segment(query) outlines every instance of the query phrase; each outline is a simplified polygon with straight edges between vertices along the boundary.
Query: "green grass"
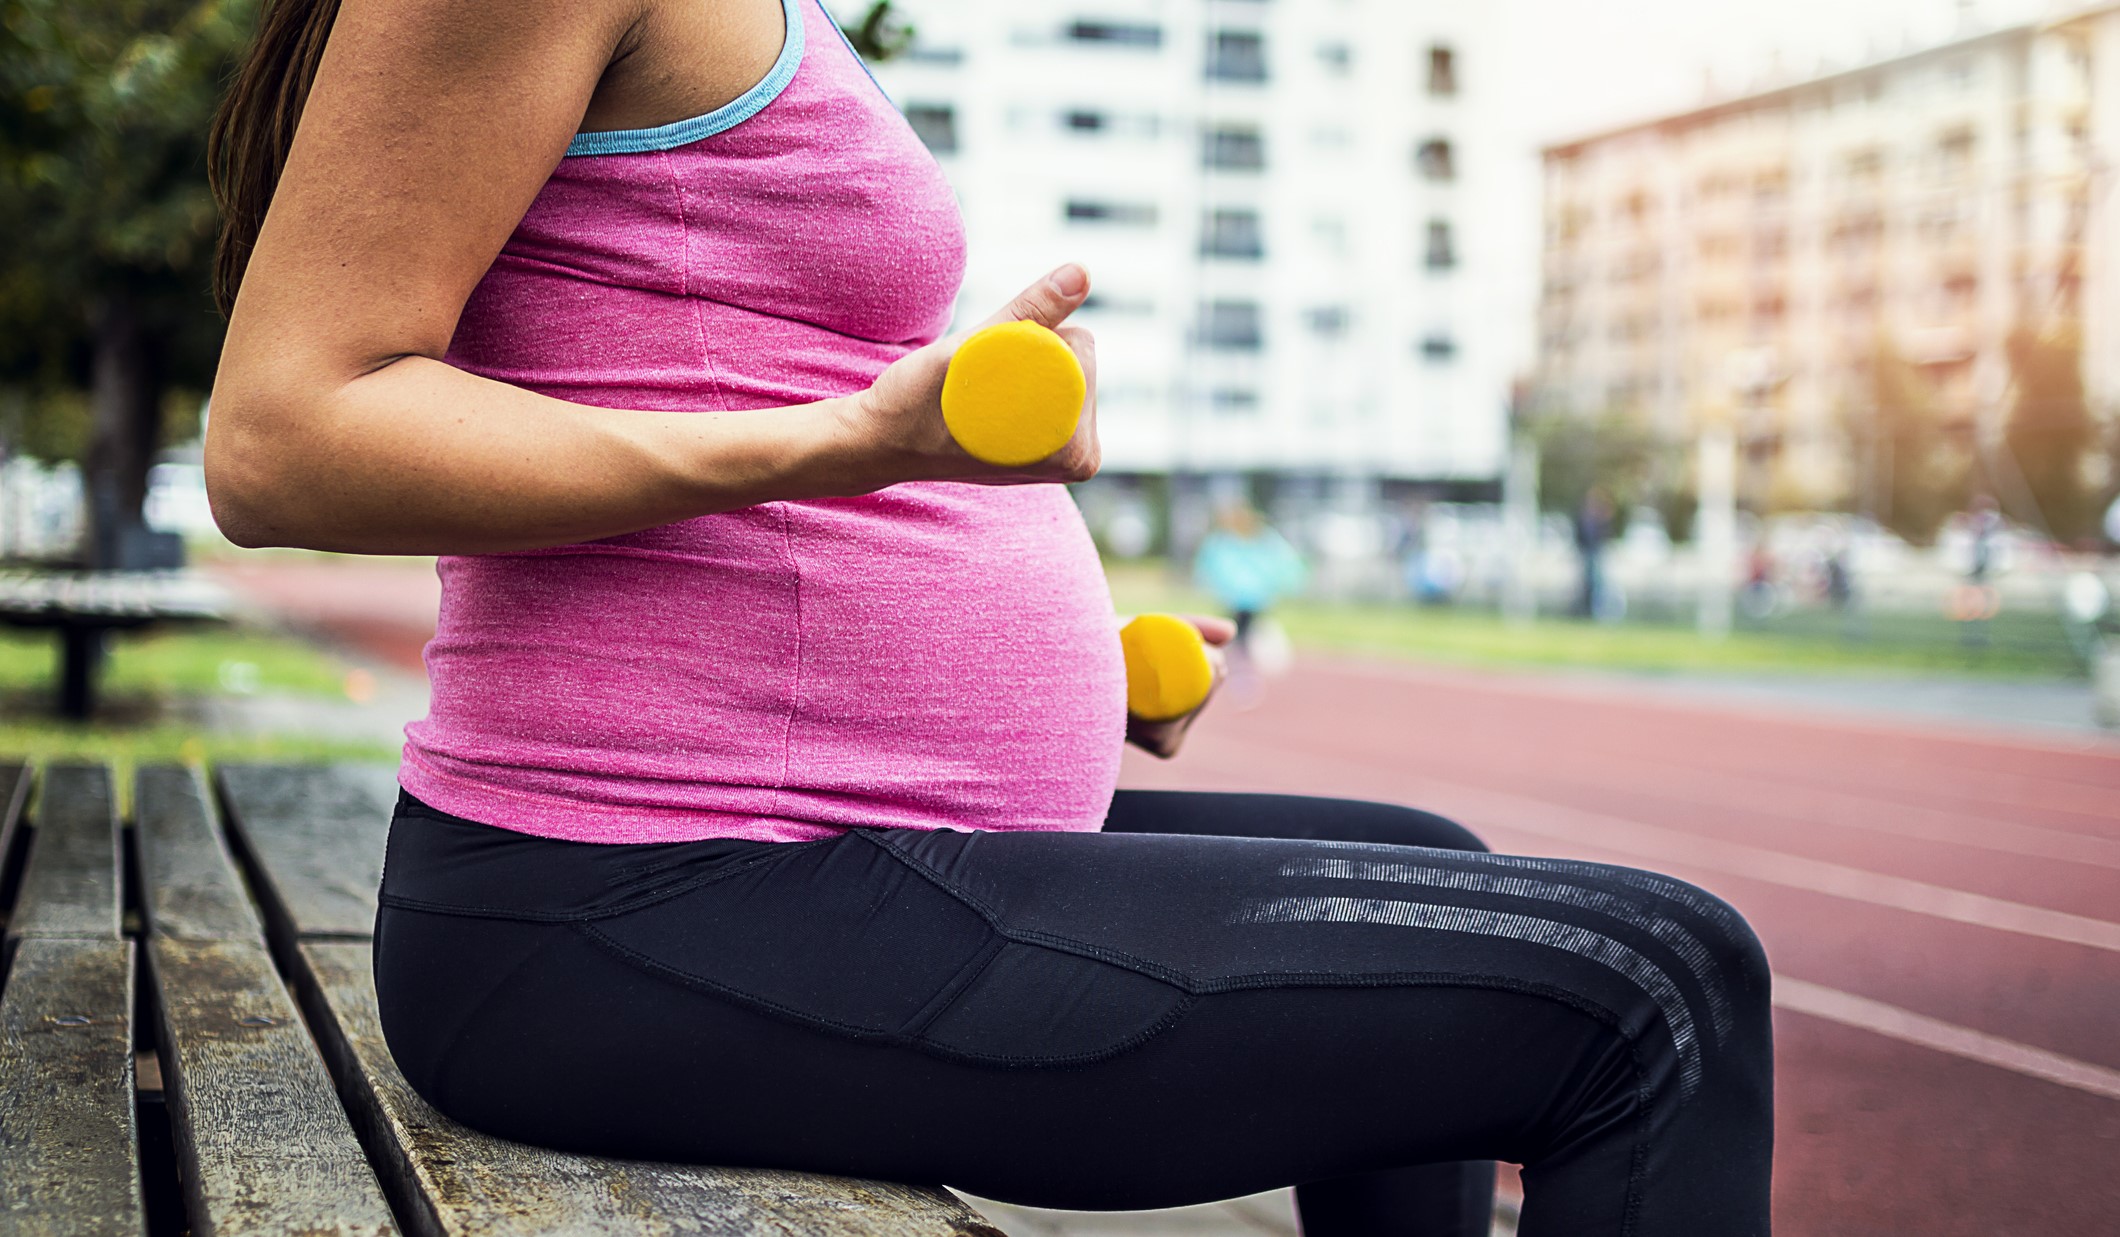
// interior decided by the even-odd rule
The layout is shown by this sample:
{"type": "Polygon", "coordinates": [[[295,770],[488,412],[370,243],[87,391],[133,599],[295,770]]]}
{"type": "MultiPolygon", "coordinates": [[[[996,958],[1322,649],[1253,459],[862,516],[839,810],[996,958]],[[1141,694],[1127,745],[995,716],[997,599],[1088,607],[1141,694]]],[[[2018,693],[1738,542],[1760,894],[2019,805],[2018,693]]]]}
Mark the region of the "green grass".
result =
{"type": "MultiPolygon", "coordinates": [[[[172,630],[139,635],[116,632],[109,639],[108,654],[99,682],[101,692],[110,699],[214,694],[226,690],[226,680],[253,677],[256,690],[333,696],[341,693],[348,667],[333,657],[292,638],[241,628],[172,630]],[[237,670],[247,663],[254,671],[237,670]]],[[[52,692],[58,669],[57,636],[44,630],[0,628],[0,697],[52,692]]]]}
{"type": "Polygon", "coordinates": [[[113,635],[99,687],[100,715],[88,723],[70,723],[51,715],[57,666],[56,640],[49,632],[0,629],[0,759],[109,761],[129,783],[130,769],[141,763],[229,760],[395,760],[396,750],[387,745],[296,736],[214,734],[164,716],[172,699],[221,694],[232,681],[259,692],[341,696],[349,667],[330,655],[292,638],[238,628],[113,635]]]}
{"type": "MultiPolygon", "coordinates": [[[[1365,653],[1488,667],[1582,668],[1647,673],[1802,674],[1900,677],[1950,675],[2019,678],[2074,678],[2084,674],[2055,620],[2031,615],[2004,615],[1996,621],[1983,648],[1965,645],[1959,627],[1937,615],[1866,615],[1852,635],[1839,616],[1800,614],[1781,619],[1772,630],[1740,630],[1719,641],[1704,640],[1689,626],[1643,622],[1599,624],[1552,618],[1514,627],[1490,611],[1378,604],[1293,601],[1274,611],[1298,647],[1365,653]]],[[[1125,566],[1108,570],[1115,601],[1121,613],[1154,609],[1217,612],[1213,603],[1153,567],[1125,566]]]]}

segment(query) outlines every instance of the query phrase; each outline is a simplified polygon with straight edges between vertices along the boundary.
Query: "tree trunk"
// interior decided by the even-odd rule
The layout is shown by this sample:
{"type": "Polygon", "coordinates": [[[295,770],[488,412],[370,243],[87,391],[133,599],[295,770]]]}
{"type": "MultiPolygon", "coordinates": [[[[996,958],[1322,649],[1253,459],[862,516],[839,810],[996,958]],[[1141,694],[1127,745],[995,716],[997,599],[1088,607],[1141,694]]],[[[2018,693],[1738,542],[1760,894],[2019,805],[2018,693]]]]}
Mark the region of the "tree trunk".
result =
{"type": "Polygon", "coordinates": [[[141,321],[138,307],[130,292],[118,289],[105,298],[95,313],[91,370],[91,424],[85,471],[89,534],[86,555],[90,568],[123,567],[124,548],[144,526],[142,511],[147,488],[147,475],[159,443],[161,379],[154,345],[141,321]]]}

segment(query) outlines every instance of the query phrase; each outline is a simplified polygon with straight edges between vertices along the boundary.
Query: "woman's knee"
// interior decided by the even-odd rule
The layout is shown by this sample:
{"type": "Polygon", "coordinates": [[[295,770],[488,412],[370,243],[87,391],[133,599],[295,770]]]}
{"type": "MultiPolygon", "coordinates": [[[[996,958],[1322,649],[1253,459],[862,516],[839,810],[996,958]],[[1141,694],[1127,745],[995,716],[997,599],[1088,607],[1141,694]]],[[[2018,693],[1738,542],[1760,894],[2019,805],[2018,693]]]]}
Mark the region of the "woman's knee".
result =
{"type": "Polygon", "coordinates": [[[1620,870],[1634,890],[1653,894],[1646,927],[1661,940],[1698,942],[1691,966],[1712,1010],[1713,1041],[1724,1052],[1753,1052],[1765,1046],[1770,1030],[1770,969],[1763,943],[1753,926],[1730,903],[1693,884],[1651,872],[1620,870]]]}

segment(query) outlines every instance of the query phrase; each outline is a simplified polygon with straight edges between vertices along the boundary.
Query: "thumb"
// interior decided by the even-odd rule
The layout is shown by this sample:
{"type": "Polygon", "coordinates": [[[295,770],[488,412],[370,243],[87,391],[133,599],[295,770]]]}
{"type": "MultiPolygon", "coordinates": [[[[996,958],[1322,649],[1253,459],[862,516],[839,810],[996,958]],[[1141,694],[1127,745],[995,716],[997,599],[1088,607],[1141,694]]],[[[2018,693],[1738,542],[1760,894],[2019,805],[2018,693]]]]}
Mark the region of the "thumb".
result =
{"type": "Polygon", "coordinates": [[[1066,263],[1024,290],[980,325],[984,327],[1014,321],[1031,321],[1050,328],[1056,327],[1084,302],[1090,289],[1088,273],[1078,264],[1066,263]]]}

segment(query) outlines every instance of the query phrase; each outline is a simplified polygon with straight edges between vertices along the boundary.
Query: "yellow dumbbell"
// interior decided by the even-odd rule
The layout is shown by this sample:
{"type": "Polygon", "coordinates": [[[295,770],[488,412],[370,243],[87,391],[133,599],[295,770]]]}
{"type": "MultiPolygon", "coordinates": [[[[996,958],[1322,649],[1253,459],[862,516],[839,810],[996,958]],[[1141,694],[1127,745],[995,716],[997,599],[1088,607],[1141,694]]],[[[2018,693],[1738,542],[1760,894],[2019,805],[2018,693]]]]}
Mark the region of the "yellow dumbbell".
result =
{"type": "Polygon", "coordinates": [[[1072,349],[1053,331],[1034,322],[1018,321],[986,327],[965,340],[951,357],[941,393],[941,407],[948,430],[965,452],[984,462],[1001,467],[1023,467],[1054,455],[1074,437],[1087,390],[1085,375],[1072,349]]]}
{"type": "Polygon", "coordinates": [[[1171,721],[1192,712],[1204,703],[1213,685],[1214,675],[1204,639],[1194,625],[1172,614],[1152,613],[1135,616],[1121,629],[1120,637],[1126,672],[1128,713],[1144,721],[1171,721]]]}

